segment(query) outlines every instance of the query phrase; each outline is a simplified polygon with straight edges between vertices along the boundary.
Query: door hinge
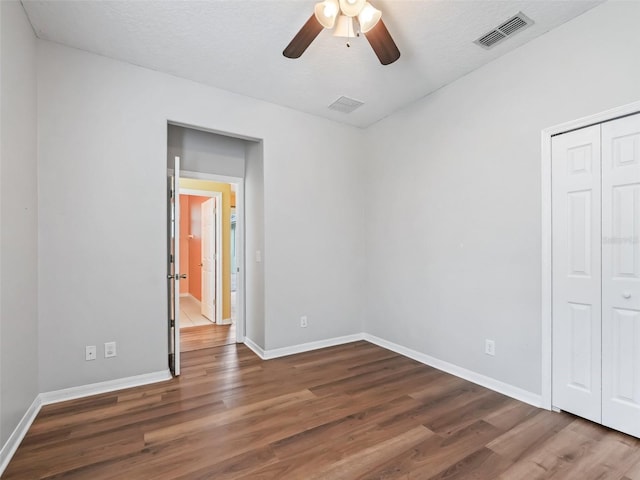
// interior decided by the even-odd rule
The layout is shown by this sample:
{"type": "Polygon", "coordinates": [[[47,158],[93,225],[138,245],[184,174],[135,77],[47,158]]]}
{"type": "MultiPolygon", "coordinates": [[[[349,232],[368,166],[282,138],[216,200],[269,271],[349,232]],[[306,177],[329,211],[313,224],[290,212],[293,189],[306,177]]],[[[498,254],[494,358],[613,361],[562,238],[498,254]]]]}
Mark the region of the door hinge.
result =
{"type": "Polygon", "coordinates": [[[175,320],[171,320],[170,323],[170,325],[173,329],[175,326],[175,320]]]}
{"type": "Polygon", "coordinates": [[[173,254],[170,254],[170,260],[169,258],[170,263],[174,263],[174,258],[173,254]]]}

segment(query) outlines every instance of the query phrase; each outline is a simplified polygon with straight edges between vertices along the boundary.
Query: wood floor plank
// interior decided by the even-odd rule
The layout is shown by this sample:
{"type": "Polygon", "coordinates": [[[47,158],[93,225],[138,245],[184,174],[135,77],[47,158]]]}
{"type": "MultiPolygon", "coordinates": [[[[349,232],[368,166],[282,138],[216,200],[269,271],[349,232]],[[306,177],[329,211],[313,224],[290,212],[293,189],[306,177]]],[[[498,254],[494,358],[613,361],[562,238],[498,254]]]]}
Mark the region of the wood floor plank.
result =
{"type": "Polygon", "coordinates": [[[536,415],[519,424],[491,442],[486,446],[495,452],[515,462],[559,432],[573,421],[573,417],[566,415],[561,415],[539,410],[536,415]]]}
{"type": "Polygon", "coordinates": [[[477,479],[640,480],[640,440],[566,414],[549,412],[535,408],[368,343],[361,341],[263,362],[243,345],[232,344],[183,353],[182,376],[169,381],[43,407],[2,477],[8,480],[66,479],[79,480],[153,479],[168,480],[276,480],[393,479],[446,480],[477,479]]]}
{"type": "Polygon", "coordinates": [[[368,472],[360,478],[370,480],[382,478],[387,479],[427,479],[443,471],[484,447],[488,441],[498,436],[501,432],[491,425],[483,421],[479,421],[449,436],[445,437],[435,434],[425,441],[411,449],[391,459],[379,467],[368,472]]]}
{"type": "Polygon", "coordinates": [[[624,475],[623,480],[640,480],[640,460],[637,460],[625,473],[625,477],[624,475]]]}
{"type": "Polygon", "coordinates": [[[186,352],[220,346],[234,343],[236,341],[235,336],[235,325],[224,325],[210,324],[212,325],[186,327],[180,329],[180,338],[181,352],[186,352]]]}
{"type": "Polygon", "coordinates": [[[530,405],[511,399],[510,399],[505,404],[487,414],[483,419],[493,425],[506,431],[511,429],[539,412],[539,409],[530,405]]]}
{"type": "Polygon", "coordinates": [[[481,448],[449,467],[430,478],[429,480],[459,480],[463,479],[468,480],[495,479],[508,468],[513,464],[505,458],[486,448],[481,448]]]}
{"type": "Polygon", "coordinates": [[[374,446],[363,450],[345,458],[337,462],[327,469],[313,472],[309,472],[308,480],[320,480],[329,478],[339,480],[349,480],[359,478],[373,467],[383,463],[431,437],[433,433],[423,426],[417,426],[405,433],[397,435],[374,446]]]}

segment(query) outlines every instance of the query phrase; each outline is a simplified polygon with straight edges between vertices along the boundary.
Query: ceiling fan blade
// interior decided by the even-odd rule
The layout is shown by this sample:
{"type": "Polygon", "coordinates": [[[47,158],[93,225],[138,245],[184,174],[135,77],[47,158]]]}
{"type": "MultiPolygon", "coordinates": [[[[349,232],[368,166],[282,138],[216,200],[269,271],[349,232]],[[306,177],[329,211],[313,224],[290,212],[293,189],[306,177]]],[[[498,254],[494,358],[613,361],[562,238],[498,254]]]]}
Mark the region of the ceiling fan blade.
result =
{"type": "Polygon", "coordinates": [[[283,55],[289,58],[299,58],[318,35],[324,27],[319,23],[314,14],[307,21],[284,50],[283,55]]]}
{"type": "Polygon", "coordinates": [[[398,60],[400,56],[400,52],[393,39],[387,29],[382,20],[379,20],[377,24],[372,29],[365,33],[365,35],[375,53],[382,65],[388,65],[398,60]]]}

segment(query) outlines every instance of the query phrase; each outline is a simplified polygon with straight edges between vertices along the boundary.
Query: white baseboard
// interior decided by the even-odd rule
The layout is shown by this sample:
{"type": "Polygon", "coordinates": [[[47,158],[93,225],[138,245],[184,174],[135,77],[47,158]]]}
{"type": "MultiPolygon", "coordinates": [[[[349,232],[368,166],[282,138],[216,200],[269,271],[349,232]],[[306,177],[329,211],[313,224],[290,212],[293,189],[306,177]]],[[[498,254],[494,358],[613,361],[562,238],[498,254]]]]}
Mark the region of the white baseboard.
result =
{"type": "Polygon", "coordinates": [[[258,345],[253,340],[248,337],[245,336],[244,339],[243,343],[259,357],[263,360],[265,360],[265,352],[263,348],[258,345]]]}
{"type": "Polygon", "coordinates": [[[172,377],[169,370],[161,371],[113,380],[48,392],[40,393],[34,400],[0,451],[0,476],[1,476],[36,417],[42,406],[69,400],[76,399],[98,394],[170,380],[172,377]]]}
{"type": "MultiPolygon", "coordinates": [[[[244,337],[244,344],[263,360],[267,360],[348,343],[364,340],[440,370],[477,384],[536,407],[541,407],[542,403],[541,395],[536,394],[458,366],[369,334],[361,333],[269,350],[263,349],[248,337],[244,337]]],[[[156,372],[54,391],[39,394],[29,408],[0,451],[0,476],[2,474],[43,405],[46,405],[108,392],[170,380],[172,376],[168,370],[156,372]]]]}
{"type": "Polygon", "coordinates": [[[218,324],[223,325],[228,325],[232,324],[232,318],[228,318],[226,319],[222,319],[222,321],[218,324]]]}
{"type": "Polygon", "coordinates": [[[402,355],[424,364],[500,393],[533,406],[538,407],[542,407],[542,400],[541,395],[536,394],[478,373],[408,348],[369,334],[363,334],[364,340],[402,355]]]}
{"type": "Polygon", "coordinates": [[[542,407],[542,399],[539,395],[450,363],[400,345],[366,333],[351,335],[275,349],[265,350],[249,338],[245,337],[244,344],[263,360],[267,360],[328,347],[364,340],[412,359],[424,364],[474,383],[536,407],[542,407]]]}
{"type": "Polygon", "coordinates": [[[0,476],[2,475],[30,427],[41,409],[42,404],[39,394],[34,400],[0,451],[0,476]]]}
{"type": "Polygon", "coordinates": [[[39,396],[42,405],[46,405],[79,398],[140,386],[170,380],[172,377],[168,370],[156,372],[107,381],[101,382],[42,393],[39,396]]]}
{"type": "Polygon", "coordinates": [[[365,338],[363,333],[356,334],[322,340],[286,347],[268,350],[263,349],[246,336],[244,343],[262,359],[267,360],[291,355],[348,343],[359,341],[365,338]]]}

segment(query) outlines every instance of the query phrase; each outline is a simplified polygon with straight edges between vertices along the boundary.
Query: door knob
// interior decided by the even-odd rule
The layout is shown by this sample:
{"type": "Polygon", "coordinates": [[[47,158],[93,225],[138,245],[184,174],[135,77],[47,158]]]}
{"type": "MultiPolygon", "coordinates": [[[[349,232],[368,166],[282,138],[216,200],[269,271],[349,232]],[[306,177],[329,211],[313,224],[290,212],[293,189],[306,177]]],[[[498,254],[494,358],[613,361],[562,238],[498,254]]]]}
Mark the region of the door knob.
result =
{"type": "Polygon", "coordinates": [[[628,291],[626,291],[622,293],[622,296],[626,299],[632,298],[631,297],[631,293],[628,291]]]}
{"type": "Polygon", "coordinates": [[[187,277],[187,275],[185,274],[179,274],[181,275],[175,274],[176,275],[169,274],[167,278],[169,279],[173,279],[177,280],[182,279],[186,279],[187,277]]]}

